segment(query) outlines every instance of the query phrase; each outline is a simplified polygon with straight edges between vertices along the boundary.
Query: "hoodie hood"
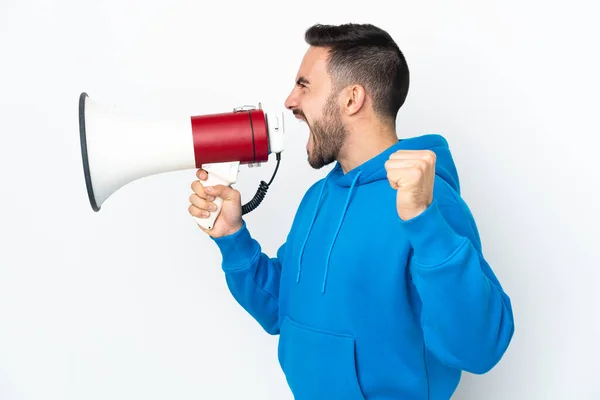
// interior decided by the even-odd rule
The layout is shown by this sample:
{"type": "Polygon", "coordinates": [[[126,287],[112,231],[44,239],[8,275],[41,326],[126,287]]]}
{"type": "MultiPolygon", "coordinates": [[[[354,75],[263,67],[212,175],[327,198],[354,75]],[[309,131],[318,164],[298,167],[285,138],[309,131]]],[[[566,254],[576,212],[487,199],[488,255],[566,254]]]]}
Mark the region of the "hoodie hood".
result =
{"type": "Polygon", "coordinates": [[[329,182],[342,187],[348,187],[349,189],[344,202],[340,218],[337,222],[335,233],[330,243],[322,285],[322,293],[325,292],[331,254],[338,235],[342,227],[346,213],[350,205],[354,189],[358,186],[381,180],[387,180],[387,172],[385,168],[385,163],[394,152],[401,150],[430,150],[436,152],[436,175],[445,181],[460,194],[460,184],[455,164],[446,139],[440,135],[430,134],[417,137],[402,139],[376,156],[345,174],[344,174],[339,161],[324,179],[321,185],[310,225],[302,244],[297,269],[297,277],[296,282],[300,281],[302,266],[302,257],[316,219],[325,188],[329,182]]]}
{"type": "Polygon", "coordinates": [[[347,187],[358,186],[380,180],[387,179],[387,174],[384,164],[394,152],[401,150],[430,150],[436,152],[436,174],[441,178],[448,183],[458,192],[460,191],[459,179],[455,164],[451,154],[447,140],[443,136],[435,134],[426,135],[400,140],[395,144],[376,156],[345,174],[338,162],[327,177],[340,186],[347,187]]]}

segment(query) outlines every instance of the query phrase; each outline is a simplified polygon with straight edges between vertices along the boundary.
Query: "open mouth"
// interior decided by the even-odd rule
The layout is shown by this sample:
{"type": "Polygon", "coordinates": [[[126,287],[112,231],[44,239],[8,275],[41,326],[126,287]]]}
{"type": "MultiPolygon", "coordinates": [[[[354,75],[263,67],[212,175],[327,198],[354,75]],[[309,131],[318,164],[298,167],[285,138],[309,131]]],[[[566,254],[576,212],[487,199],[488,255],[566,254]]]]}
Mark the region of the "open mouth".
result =
{"type": "Polygon", "coordinates": [[[309,125],[308,122],[302,112],[298,111],[297,111],[293,113],[298,123],[301,124],[305,123],[308,128],[308,135],[306,143],[306,149],[308,152],[311,146],[312,146],[313,140],[313,136],[309,125]]]}

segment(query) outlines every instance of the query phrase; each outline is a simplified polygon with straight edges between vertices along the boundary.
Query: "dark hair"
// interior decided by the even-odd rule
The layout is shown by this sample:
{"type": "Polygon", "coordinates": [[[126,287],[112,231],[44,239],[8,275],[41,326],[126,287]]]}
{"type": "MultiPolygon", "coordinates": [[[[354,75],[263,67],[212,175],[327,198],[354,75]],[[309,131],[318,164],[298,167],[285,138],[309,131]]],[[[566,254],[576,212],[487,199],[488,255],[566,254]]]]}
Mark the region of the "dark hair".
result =
{"type": "Polygon", "coordinates": [[[328,25],[316,24],[305,31],[305,40],[309,45],[317,47],[326,47],[329,51],[327,70],[332,76],[334,83],[334,89],[340,89],[345,86],[356,83],[363,85],[372,98],[375,112],[386,118],[390,118],[395,121],[398,111],[403,104],[407,96],[409,85],[409,71],[407,63],[403,54],[391,36],[385,31],[371,24],[359,24],[350,23],[339,25],[328,25]]]}

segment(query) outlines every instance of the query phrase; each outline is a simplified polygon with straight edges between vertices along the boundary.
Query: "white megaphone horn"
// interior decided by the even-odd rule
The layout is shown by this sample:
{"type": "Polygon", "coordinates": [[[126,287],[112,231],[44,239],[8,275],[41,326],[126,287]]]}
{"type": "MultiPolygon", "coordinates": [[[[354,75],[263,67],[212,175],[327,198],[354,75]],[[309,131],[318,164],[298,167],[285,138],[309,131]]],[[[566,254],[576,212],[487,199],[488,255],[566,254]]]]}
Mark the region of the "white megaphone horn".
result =
{"type": "MultiPolygon", "coordinates": [[[[237,181],[240,165],[255,166],[267,161],[271,152],[276,154],[277,164],[270,183],[262,181],[254,198],[242,206],[243,215],[250,212],[260,204],[277,171],[283,149],[284,119],[282,112],[265,113],[261,107],[247,106],[234,108],[232,112],[171,118],[154,118],[150,120],[118,113],[89,99],[84,91],[79,98],[79,120],[81,151],[87,192],[92,209],[97,212],[107,198],[120,188],[133,181],[146,176],[178,170],[204,168],[208,173],[208,180],[203,182],[203,186],[224,185],[229,186],[237,181]]],[[[216,198],[217,210],[212,212],[208,218],[193,218],[202,227],[211,230],[221,210],[222,199],[216,198]]]]}

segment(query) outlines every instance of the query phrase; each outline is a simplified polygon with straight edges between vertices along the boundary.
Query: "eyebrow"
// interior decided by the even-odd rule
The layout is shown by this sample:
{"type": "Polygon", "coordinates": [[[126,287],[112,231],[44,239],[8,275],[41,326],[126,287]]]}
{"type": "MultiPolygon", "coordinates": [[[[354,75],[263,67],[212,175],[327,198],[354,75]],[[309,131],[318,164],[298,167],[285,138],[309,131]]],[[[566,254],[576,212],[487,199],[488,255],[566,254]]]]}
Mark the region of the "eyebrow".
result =
{"type": "Polygon", "coordinates": [[[303,84],[310,84],[310,82],[304,77],[300,77],[296,82],[298,85],[303,84]]]}

